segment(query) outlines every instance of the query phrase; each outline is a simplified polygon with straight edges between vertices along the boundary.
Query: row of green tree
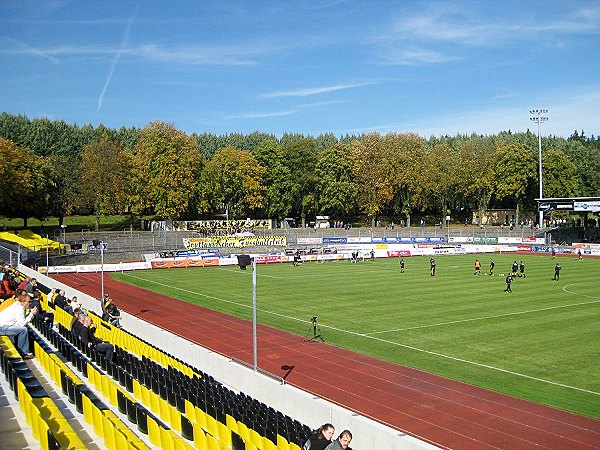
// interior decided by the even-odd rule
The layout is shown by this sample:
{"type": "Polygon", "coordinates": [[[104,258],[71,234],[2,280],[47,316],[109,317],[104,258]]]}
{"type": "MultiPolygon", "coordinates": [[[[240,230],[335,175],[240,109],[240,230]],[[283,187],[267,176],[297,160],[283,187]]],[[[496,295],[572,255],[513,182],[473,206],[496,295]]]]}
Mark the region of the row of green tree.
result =
{"type": "MultiPolygon", "coordinates": [[[[449,214],[454,218],[492,207],[535,210],[538,193],[538,143],[536,134],[503,132],[491,136],[463,135],[425,138],[409,133],[369,134],[336,138],[332,133],[314,137],[288,133],[279,138],[266,133],[234,134],[219,136],[206,133],[188,135],[165,122],[153,122],[142,128],[80,127],[46,119],[29,120],[24,116],[2,113],[0,117],[0,212],[6,217],[62,217],[76,213],[94,213],[99,220],[102,214],[152,214],[167,219],[190,219],[227,212],[230,217],[306,218],[321,214],[352,221],[361,216],[372,220],[384,216],[410,221],[411,215],[426,213],[442,218],[449,214]]],[[[600,192],[600,140],[575,132],[570,138],[548,137],[542,140],[544,197],[598,196],[600,192]]]]}

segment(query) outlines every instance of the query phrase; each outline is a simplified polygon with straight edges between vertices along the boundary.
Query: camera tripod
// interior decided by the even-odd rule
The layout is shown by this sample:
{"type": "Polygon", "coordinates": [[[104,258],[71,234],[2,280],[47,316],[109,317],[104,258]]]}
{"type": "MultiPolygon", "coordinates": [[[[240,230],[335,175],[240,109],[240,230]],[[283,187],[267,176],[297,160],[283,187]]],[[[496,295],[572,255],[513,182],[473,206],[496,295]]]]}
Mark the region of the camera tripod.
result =
{"type": "Polygon", "coordinates": [[[322,337],[321,332],[320,326],[318,325],[318,321],[317,316],[313,316],[311,319],[311,324],[308,331],[306,335],[306,340],[310,341],[311,340],[320,340],[324,343],[324,338],[322,337]],[[309,338],[309,337],[312,331],[312,337],[309,338]]]}

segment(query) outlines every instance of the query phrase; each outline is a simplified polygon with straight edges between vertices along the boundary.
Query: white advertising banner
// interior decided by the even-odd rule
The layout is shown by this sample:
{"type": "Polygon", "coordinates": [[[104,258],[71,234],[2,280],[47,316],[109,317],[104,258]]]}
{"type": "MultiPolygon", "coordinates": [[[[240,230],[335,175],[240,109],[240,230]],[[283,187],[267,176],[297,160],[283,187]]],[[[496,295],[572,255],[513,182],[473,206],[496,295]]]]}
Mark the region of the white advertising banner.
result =
{"type": "Polygon", "coordinates": [[[459,236],[460,237],[452,237],[452,235],[449,239],[449,243],[472,243],[473,241],[473,237],[466,237],[468,236],[463,237],[459,236]]]}
{"type": "Polygon", "coordinates": [[[573,206],[573,210],[576,211],[589,211],[591,212],[600,211],[600,201],[574,201],[573,206]]]}
{"type": "Polygon", "coordinates": [[[322,239],[320,238],[298,238],[298,244],[301,245],[321,245],[322,243],[322,239]]]}

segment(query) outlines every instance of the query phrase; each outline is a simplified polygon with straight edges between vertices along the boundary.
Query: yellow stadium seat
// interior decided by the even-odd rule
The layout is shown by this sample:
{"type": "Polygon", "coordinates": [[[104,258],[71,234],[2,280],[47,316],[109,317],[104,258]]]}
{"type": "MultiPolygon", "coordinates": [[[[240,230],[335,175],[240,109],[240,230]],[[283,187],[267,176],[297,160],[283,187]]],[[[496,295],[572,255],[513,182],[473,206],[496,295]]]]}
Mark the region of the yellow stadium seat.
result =
{"type": "Polygon", "coordinates": [[[207,429],[206,419],[206,415],[204,411],[198,407],[194,407],[195,415],[195,420],[194,422],[205,430],[207,429]]]}
{"type": "Polygon", "coordinates": [[[206,449],[208,445],[207,443],[207,439],[206,435],[204,431],[199,425],[195,424],[193,424],[194,436],[194,446],[199,449],[206,449]]]}
{"type": "Polygon", "coordinates": [[[162,450],[174,450],[175,446],[174,445],[174,436],[172,433],[172,431],[164,428],[160,427],[160,434],[161,440],[160,445],[162,450]]]}
{"type": "Polygon", "coordinates": [[[226,417],[226,424],[230,431],[236,432],[237,434],[238,425],[237,427],[237,422],[231,415],[227,414],[226,417]]]}
{"type": "Polygon", "coordinates": [[[155,419],[148,415],[147,420],[148,430],[148,434],[150,441],[153,445],[160,446],[161,444],[161,434],[160,429],[162,428],[158,424],[155,419]]]}
{"type": "Polygon", "coordinates": [[[237,433],[241,436],[245,443],[246,442],[251,442],[251,440],[248,427],[242,422],[238,420],[237,425],[237,429],[238,429],[237,433]]]}
{"type": "Polygon", "coordinates": [[[91,401],[87,396],[83,395],[82,398],[83,410],[84,416],[84,420],[89,424],[93,424],[93,408],[95,407],[91,401]]]}
{"type": "Polygon", "coordinates": [[[248,429],[251,442],[258,448],[261,449],[263,448],[263,438],[259,433],[252,429],[248,429]]]}
{"type": "Polygon", "coordinates": [[[207,433],[218,439],[219,431],[216,419],[209,414],[205,414],[206,422],[206,429],[207,433]]]}
{"type": "Polygon", "coordinates": [[[277,437],[277,446],[279,450],[289,450],[289,444],[287,440],[282,436],[278,434],[277,437]]]}
{"type": "Polygon", "coordinates": [[[207,441],[208,447],[207,445],[207,450],[221,450],[219,443],[214,437],[208,434],[206,437],[207,437],[207,441]]]}
{"type": "Polygon", "coordinates": [[[184,401],[185,409],[185,417],[186,417],[193,423],[195,423],[195,415],[194,406],[189,400],[185,399],[184,401]]]}
{"type": "Polygon", "coordinates": [[[103,437],[104,437],[103,430],[103,424],[104,416],[101,410],[95,405],[93,405],[92,411],[93,425],[94,431],[98,436],[103,437]]]}
{"type": "Polygon", "coordinates": [[[263,450],[278,450],[278,448],[275,443],[274,443],[269,439],[265,437],[263,439],[263,450]]]}
{"type": "Polygon", "coordinates": [[[179,433],[181,433],[182,429],[181,424],[181,414],[176,407],[166,402],[169,410],[169,422],[173,430],[179,433]]]}
{"type": "Polygon", "coordinates": [[[149,403],[150,407],[153,413],[157,415],[160,415],[160,397],[152,391],[148,389],[149,403]]]}
{"type": "Polygon", "coordinates": [[[111,450],[117,450],[116,443],[116,439],[115,435],[117,432],[113,423],[109,418],[105,410],[105,414],[103,414],[103,425],[104,443],[107,448],[111,450]]]}
{"type": "Polygon", "coordinates": [[[218,439],[221,445],[224,445],[230,448],[231,448],[232,444],[232,438],[231,431],[226,425],[219,421],[217,421],[218,437],[218,439]]]}

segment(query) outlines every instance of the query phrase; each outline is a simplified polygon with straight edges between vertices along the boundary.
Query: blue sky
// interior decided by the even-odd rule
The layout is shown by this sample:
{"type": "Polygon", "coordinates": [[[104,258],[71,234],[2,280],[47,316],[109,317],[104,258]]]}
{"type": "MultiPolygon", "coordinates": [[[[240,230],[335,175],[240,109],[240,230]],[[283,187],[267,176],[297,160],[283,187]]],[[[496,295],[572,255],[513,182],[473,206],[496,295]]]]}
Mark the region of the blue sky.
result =
{"type": "Polygon", "coordinates": [[[576,129],[600,135],[600,0],[410,1],[347,0],[263,1],[63,1],[1,0],[0,7],[0,111],[64,120],[68,123],[141,127],[153,120],[168,121],[187,133],[294,132],[315,135],[322,133],[415,132],[423,136],[463,133],[493,134],[503,130],[523,131],[537,128],[529,119],[529,109],[547,108],[549,121],[542,125],[542,135],[569,136],[576,129]]]}

